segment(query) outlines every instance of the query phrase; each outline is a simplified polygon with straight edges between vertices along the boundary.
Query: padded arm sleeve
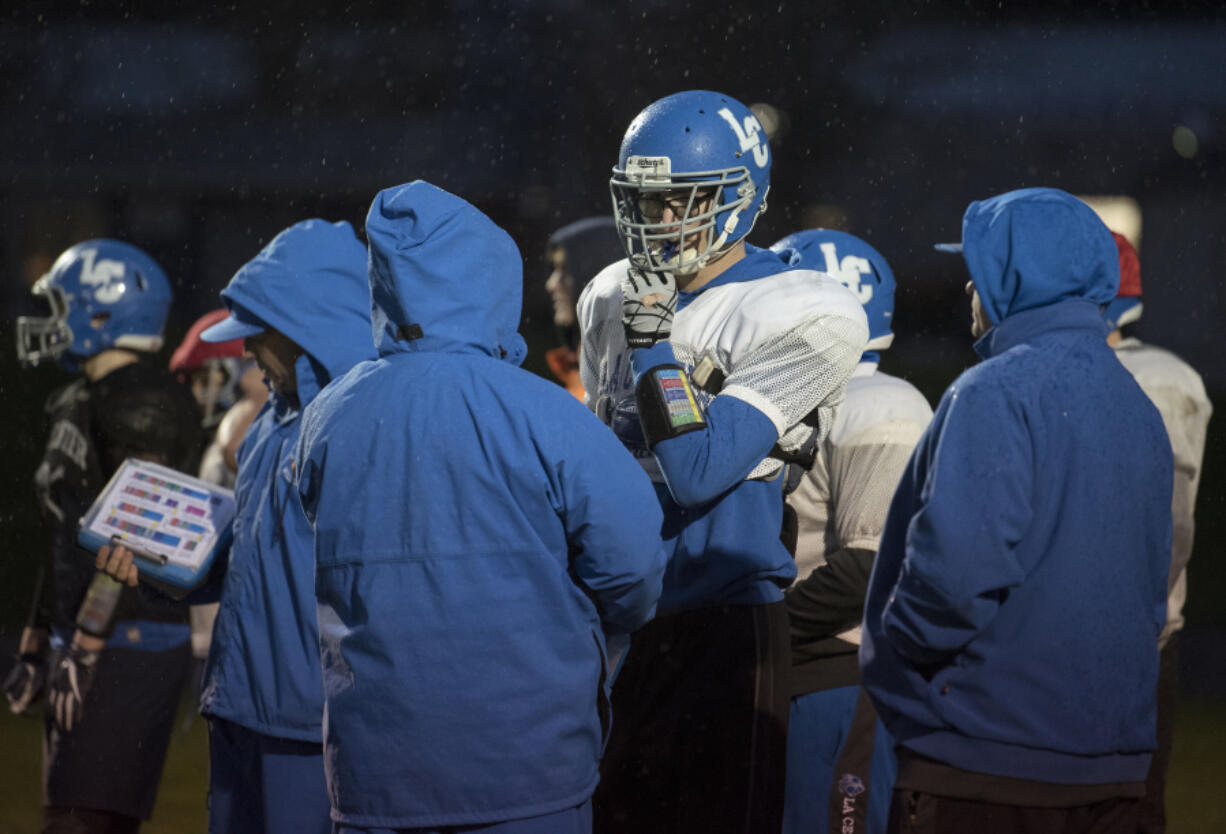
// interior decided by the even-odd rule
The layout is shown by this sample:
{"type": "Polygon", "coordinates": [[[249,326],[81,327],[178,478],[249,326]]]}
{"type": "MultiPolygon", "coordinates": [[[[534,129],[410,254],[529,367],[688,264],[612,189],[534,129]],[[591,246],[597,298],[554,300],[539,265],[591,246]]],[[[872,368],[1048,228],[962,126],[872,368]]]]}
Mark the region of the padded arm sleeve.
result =
{"type": "MultiPolygon", "coordinates": [[[[863,352],[868,334],[863,321],[828,314],[805,320],[746,351],[743,355],[733,357],[721,396],[737,398],[755,407],[773,422],[780,447],[785,451],[795,451],[807,443],[816,430],[815,443],[820,444],[832,425],[836,406],[842,401],[847,382],[863,352]],[[816,429],[803,422],[816,409],[818,418],[816,429]]],[[[779,465],[773,459],[753,473],[754,477],[766,474],[779,465]]]]}
{"type": "MultiPolygon", "coordinates": [[[[708,407],[706,428],[657,442],[653,450],[674,499],[681,506],[693,507],[708,503],[748,476],[750,472],[771,450],[778,438],[773,421],[755,407],[735,397],[717,396],[708,407]]],[[[666,341],[649,348],[633,351],[631,361],[637,379],[651,368],[675,363],[672,348],[666,341]]]]}

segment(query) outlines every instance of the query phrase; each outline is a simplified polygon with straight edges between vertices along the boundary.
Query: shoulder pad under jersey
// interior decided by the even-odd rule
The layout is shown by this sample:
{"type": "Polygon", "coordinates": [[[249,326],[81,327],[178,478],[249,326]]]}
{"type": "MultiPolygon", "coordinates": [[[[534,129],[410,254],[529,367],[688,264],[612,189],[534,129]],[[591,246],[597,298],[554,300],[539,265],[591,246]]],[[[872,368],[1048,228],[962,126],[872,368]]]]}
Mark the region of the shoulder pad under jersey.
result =
{"type": "Polygon", "coordinates": [[[889,434],[895,427],[900,431],[899,442],[912,444],[931,420],[933,410],[921,392],[905,380],[878,371],[870,375],[852,377],[848,384],[843,401],[838,410],[829,438],[831,444],[838,445],[864,438],[867,432],[876,435],[871,442],[889,442],[889,434]]]}
{"type": "Polygon", "coordinates": [[[677,314],[674,326],[674,336],[680,336],[691,344],[713,346],[724,356],[730,357],[773,339],[807,322],[826,317],[842,318],[861,329],[866,342],[868,330],[867,319],[855,295],[842,284],[824,273],[811,270],[790,270],[769,277],[717,286],[703,293],[677,314]]]}

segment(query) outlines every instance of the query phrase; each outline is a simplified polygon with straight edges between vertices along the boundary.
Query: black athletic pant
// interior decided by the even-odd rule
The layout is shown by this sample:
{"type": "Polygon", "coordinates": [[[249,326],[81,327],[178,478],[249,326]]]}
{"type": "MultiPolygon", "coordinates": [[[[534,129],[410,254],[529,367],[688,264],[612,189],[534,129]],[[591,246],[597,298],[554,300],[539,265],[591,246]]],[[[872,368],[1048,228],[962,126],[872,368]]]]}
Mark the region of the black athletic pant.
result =
{"type": "Polygon", "coordinates": [[[1157,745],[1146,780],[1146,796],[1140,801],[1138,834],[1163,834],[1167,831],[1165,809],[1166,773],[1172,751],[1174,730],[1174,720],[1178,689],[1178,649],[1179,633],[1175,632],[1160,653],[1160,667],[1157,698],[1157,745]]]}
{"type": "Polygon", "coordinates": [[[601,765],[601,781],[594,797],[594,833],[601,834],[635,834],[693,832],[732,834],[773,834],[781,828],[789,696],[790,651],[787,612],[782,602],[765,605],[720,606],[656,618],[633,636],[630,651],[612,692],[613,723],[610,740],[601,765]]]}
{"type": "Polygon", "coordinates": [[[105,832],[125,830],[128,820],[150,818],[191,656],[190,645],[186,640],[180,647],[157,651],[107,647],[100,656],[93,686],[85,695],[81,719],[68,734],[58,730],[46,710],[44,728],[43,777],[46,830],[52,832],[87,830],[105,832]],[[117,818],[107,823],[107,813],[117,818]]]}
{"type": "Polygon", "coordinates": [[[58,808],[46,807],[44,811],[44,826],[41,834],[137,834],[140,828],[141,822],[139,818],[106,811],[82,808],[58,808]]]}
{"type": "Polygon", "coordinates": [[[916,791],[899,789],[894,792],[887,834],[1136,834],[1138,798],[1114,798],[1088,805],[1066,808],[1023,807],[944,797],[916,791]]]}

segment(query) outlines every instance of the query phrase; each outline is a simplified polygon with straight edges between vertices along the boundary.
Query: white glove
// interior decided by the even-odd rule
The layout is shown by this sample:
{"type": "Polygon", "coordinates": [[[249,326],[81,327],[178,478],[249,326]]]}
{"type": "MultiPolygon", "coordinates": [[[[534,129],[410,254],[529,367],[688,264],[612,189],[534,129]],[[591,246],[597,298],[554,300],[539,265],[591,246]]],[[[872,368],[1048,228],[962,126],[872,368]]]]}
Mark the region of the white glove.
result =
{"type": "Polygon", "coordinates": [[[81,720],[84,700],[93,682],[100,651],[87,649],[71,643],[57,654],[50,683],[48,699],[55,724],[64,732],[70,732],[81,720]]]}
{"type": "Polygon", "coordinates": [[[632,348],[644,348],[669,339],[677,300],[677,289],[674,275],[668,272],[654,273],[630,267],[621,283],[623,299],[623,325],[628,346],[632,348]]]}

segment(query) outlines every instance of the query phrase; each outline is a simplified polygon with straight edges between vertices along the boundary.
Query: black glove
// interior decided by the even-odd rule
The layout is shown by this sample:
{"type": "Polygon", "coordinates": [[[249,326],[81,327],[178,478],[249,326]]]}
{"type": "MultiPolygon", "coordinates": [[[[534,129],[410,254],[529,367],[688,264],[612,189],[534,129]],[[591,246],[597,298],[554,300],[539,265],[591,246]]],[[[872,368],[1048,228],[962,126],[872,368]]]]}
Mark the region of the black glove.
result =
{"type": "Polygon", "coordinates": [[[22,652],[2,684],[12,714],[25,714],[41,700],[46,682],[46,665],[47,659],[45,651],[22,652]]]}
{"type": "Polygon", "coordinates": [[[83,648],[75,644],[71,644],[57,653],[50,681],[48,698],[55,724],[64,732],[70,732],[81,719],[84,700],[93,682],[100,651],[83,648]]]}
{"type": "Polygon", "coordinates": [[[677,289],[675,279],[671,272],[653,273],[630,267],[621,283],[623,299],[623,324],[627,343],[630,348],[644,348],[669,339],[677,300],[677,289]]]}

